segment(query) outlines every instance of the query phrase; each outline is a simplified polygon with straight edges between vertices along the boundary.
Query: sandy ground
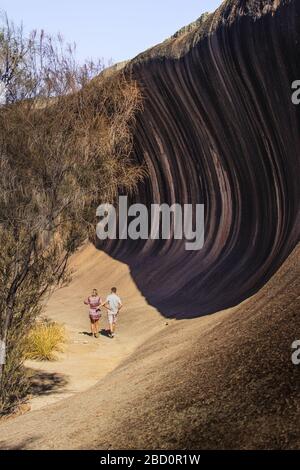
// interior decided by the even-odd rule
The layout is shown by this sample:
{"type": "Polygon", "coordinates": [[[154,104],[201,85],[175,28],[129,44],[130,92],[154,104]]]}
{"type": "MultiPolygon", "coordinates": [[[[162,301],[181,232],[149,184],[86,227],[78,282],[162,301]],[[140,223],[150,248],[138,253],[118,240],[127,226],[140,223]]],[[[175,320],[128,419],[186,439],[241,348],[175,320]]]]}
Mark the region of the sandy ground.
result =
{"type": "Polygon", "coordinates": [[[89,245],[82,248],[72,261],[70,267],[74,273],[71,285],[61,289],[53,294],[46,306],[44,314],[48,317],[64,325],[66,330],[67,342],[62,353],[57,354],[57,360],[52,362],[27,361],[26,365],[32,372],[34,379],[33,395],[29,403],[31,410],[36,410],[87,389],[114,369],[118,364],[132,353],[148,337],[166,327],[166,320],[154,309],[149,306],[136,287],[129,273],[129,269],[126,265],[114,260],[104,253],[96,250],[93,246],[89,245]],[[96,287],[103,299],[110,291],[110,287],[117,285],[118,292],[122,299],[124,307],[120,314],[118,328],[116,336],[113,340],[105,336],[104,331],[107,327],[106,312],[103,308],[100,324],[101,335],[98,339],[88,336],[90,329],[87,308],[82,302],[90,293],[92,288],[96,287]],[[132,323],[132,317],[137,321],[132,323]]]}
{"type": "Polygon", "coordinates": [[[231,449],[281,449],[300,448],[300,379],[299,368],[291,362],[291,345],[295,339],[299,339],[300,323],[300,246],[298,246],[272,279],[254,296],[235,308],[191,320],[167,321],[147,304],[131,280],[127,267],[94,250],[91,246],[86,246],[74,258],[74,279],[70,286],[57,292],[49,303],[47,312],[55,319],[66,322],[72,340],[63,359],[47,366],[56,374],[59,370],[65,381],[55,390],[49,386],[49,392],[31,401],[34,410],[0,424],[0,449],[231,449]],[[98,287],[101,293],[108,290],[115,283],[126,306],[121,316],[117,339],[111,341],[104,337],[86,340],[80,333],[88,328],[87,316],[82,300],[91,287],[98,287]],[[92,368],[81,358],[96,359],[92,368]],[[61,399],[64,393],[70,396],[66,399],[61,399]]]}

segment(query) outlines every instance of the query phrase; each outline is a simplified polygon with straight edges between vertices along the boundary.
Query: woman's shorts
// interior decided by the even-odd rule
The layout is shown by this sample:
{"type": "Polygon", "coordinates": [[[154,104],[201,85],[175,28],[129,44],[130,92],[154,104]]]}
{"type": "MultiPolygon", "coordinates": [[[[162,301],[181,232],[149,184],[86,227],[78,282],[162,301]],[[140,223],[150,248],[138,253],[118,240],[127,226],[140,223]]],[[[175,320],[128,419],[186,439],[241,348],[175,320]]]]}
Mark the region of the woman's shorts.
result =
{"type": "Polygon", "coordinates": [[[89,317],[91,322],[93,323],[97,321],[99,321],[99,320],[101,316],[100,312],[99,314],[90,314],[89,317]]]}

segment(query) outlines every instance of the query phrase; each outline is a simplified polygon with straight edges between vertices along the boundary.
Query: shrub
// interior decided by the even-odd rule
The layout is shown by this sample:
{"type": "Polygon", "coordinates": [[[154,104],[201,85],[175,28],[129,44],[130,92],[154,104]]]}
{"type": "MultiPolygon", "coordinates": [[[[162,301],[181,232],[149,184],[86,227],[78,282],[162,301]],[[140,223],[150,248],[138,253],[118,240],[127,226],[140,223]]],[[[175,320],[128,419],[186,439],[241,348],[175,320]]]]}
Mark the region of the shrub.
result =
{"type": "Polygon", "coordinates": [[[66,339],[65,329],[63,326],[53,322],[48,322],[44,323],[37,323],[33,328],[28,335],[25,350],[25,358],[28,359],[44,361],[45,360],[52,361],[56,359],[55,353],[63,350],[62,346],[66,339]]]}
{"type": "Polygon", "coordinates": [[[0,260],[0,342],[5,345],[5,360],[0,362],[0,414],[12,412],[25,398],[28,381],[22,364],[24,343],[40,312],[40,307],[51,291],[69,281],[68,262],[70,257],[86,239],[95,237],[96,209],[102,202],[113,202],[119,191],[133,191],[144,174],[140,166],[132,162],[133,132],[136,112],[141,108],[141,96],[137,84],[121,72],[116,76],[105,79],[103,75],[97,76],[99,68],[92,63],[77,65],[71,49],[42,33],[39,39],[36,33],[24,38],[23,28],[16,28],[7,21],[2,26],[0,20],[0,245],[2,250],[0,260]]]}

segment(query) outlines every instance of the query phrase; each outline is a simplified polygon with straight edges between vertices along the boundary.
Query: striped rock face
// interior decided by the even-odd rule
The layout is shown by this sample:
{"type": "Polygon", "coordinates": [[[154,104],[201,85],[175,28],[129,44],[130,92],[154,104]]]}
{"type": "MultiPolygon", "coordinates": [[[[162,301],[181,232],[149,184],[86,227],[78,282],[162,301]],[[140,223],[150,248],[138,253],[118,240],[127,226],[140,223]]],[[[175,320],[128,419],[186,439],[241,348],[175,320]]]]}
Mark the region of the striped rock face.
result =
{"type": "Polygon", "coordinates": [[[157,307],[167,316],[186,317],[210,313],[236,304],[253,294],[275,273],[299,240],[299,209],[300,107],[292,103],[293,82],[300,79],[300,2],[296,0],[284,1],[231,0],[226,2],[213,14],[196,23],[192,31],[184,30],[164,43],[140,55],[125,67],[137,80],[143,90],[144,108],[138,117],[135,138],[135,158],[146,165],[150,176],[141,186],[133,201],[149,205],[155,203],[205,204],[205,247],[198,252],[188,253],[184,247],[184,241],[168,240],[113,241],[104,247],[111,255],[128,263],[137,284],[149,302],[157,307]]]}

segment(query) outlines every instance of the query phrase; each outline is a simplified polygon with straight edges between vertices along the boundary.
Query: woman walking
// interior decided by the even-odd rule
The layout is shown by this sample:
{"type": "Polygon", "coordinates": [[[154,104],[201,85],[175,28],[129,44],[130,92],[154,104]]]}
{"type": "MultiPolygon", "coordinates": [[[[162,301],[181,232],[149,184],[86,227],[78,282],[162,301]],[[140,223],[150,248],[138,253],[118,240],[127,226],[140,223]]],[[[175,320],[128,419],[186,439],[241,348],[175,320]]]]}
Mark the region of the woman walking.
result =
{"type": "Polygon", "coordinates": [[[100,297],[96,289],[93,289],[92,293],[84,302],[84,304],[89,305],[89,316],[91,324],[91,336],[93,336],[97,338],[99,337],[99,322],[101,315],[100,306],[102,302],[100,297]]]}

